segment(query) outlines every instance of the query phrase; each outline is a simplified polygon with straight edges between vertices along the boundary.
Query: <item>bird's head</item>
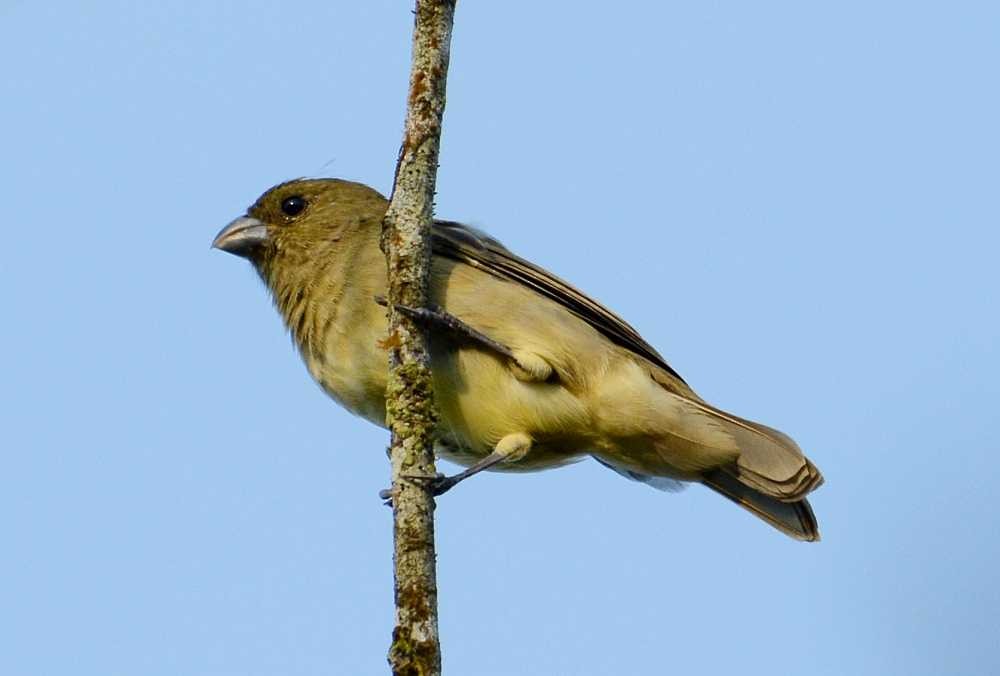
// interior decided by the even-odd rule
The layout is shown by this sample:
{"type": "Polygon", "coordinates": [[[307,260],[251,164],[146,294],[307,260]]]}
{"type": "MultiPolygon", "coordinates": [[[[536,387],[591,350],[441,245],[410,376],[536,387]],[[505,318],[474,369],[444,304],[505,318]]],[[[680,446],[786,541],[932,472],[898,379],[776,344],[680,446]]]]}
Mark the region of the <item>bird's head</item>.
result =
{"type": "Polygon", "coordinates": [[[273,268],[289,265],[299,265],[337,253],[347,247],[337,245],[359,231],[376,232],[387,207],[387,200],[376,191],[362,184],[338,179],[297,179],[277,185],[266,192],[241,216],[235,219],[220,231],[212,243],[212,247],[248,259],[266,279],[273,268]]]}

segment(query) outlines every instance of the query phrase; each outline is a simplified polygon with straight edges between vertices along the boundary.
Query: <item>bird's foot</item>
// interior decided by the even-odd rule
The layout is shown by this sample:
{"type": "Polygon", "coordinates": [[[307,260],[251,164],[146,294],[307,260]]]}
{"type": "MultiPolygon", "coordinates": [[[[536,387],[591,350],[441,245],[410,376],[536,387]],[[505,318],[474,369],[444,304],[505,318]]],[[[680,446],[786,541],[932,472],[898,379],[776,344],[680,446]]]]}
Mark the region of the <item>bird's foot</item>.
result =
{"type": "MultiPolygon", "coordinates": [[[[441,495],[449,490],[461,480],[460,478],[446,476],[442,474],[438,473],[435,477],[429,477],[424,475],[404,474],[400,478],[416,483],[420,483],[424,485],[430,493],[433,498],[441,495]]],[[[383,500],[384,504],[391,507],[393,503],[393,488],[388,488],[379,491],[379,498],[383,500]]]]}
{"type": "MultiPolygon", "coordinates": [[[[518,360],[511,348],[493,339],[467,324],[466,322],[438,307],[416,308],[401,304],[392,304],[395,310],[415,321],[436,328],[448,331],[482,346],[516,362],[518,360]]],[[[375,302],[380,305],[388,307],[388,301],[382,296],[375,296],[375,302]]]]}

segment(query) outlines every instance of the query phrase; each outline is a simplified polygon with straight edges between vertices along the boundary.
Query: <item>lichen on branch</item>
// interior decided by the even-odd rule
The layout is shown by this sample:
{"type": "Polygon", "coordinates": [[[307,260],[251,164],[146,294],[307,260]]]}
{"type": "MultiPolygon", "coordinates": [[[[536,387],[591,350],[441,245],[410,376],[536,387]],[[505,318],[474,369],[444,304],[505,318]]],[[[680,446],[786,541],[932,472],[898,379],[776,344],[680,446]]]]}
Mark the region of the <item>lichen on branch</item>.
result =
{"type": "Polygon", "coordinates": [[[396,621],[388,658],[394,674],[433,676],[440,674],[441,664],[437,616],[437,594],[434,537],[434,501],[425,484],[413,477],[435,477],[433,437],[436,421],[426,332],[406,316],[390,309],[399,304],[415,307],[426,307],[431,250],[430,237],[451,35],[455,0],[416,0],[412,63],[403,141],[397,163],[392,197],[383,223],[382,246],[386,255],[388,276],[389,333],[384,343],[389,352],[389,379],[387,393],[387,417],[391,433],[392,497],[394,520],[394,562],[396,621]]]}

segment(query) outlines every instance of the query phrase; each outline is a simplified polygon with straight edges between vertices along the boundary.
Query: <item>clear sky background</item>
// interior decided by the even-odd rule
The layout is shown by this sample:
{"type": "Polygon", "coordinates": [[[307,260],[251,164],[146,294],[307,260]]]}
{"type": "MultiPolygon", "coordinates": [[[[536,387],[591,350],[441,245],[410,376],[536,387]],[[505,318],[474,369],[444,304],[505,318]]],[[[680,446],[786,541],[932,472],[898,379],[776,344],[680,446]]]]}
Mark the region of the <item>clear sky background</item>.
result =
{"type": "MultiPolygon", "coordinates": [[[[621,312],[709,401],[792,434],[827,475],[813,502],[825,540],[816,546],[790,541],[700,486],[672,496],[627,481],[589,461],[541,475],[483,475],[442,498],[438,511],[441,630],[446,672],[471,675],[742,674],[1000,674],[998,563],[998,250],[1000,5],[987,2],[544,3],[463,1],[458,8],[439,182],[438,215],[478,225],[621,312]]],[[[375,496],[388,483],[387,434],[339,409],[309,380],[263,290],[245,262],[207,248],[215,232],[272,184],[295,176],[332,174],[389,190],[403,119],[412,20],[409,1],[319,2],[0,3],[3,234],[2,469],[0,473],[0,674],[97,676],[383,674],[392,618],[390,513],[375,496]]]]}

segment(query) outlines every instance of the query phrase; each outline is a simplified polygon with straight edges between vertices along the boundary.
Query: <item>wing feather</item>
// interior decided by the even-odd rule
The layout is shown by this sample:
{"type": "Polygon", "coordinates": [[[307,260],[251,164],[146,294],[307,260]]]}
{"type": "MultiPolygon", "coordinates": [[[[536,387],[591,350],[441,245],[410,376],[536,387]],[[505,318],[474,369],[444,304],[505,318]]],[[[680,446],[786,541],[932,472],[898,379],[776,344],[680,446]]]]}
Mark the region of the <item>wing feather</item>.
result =
{"type": "Polygon", "coordinates": [[[516,255],[495,239],[476,229],[456,222],[436,221],[432,233],[432,247],[435,254],[473,266],[497,277],[520,284],[559,304],[614,342],[657,366],[684,385],[683,390],[689,390],[683,379],[650,344],[645,341],[634,328],[613,312],[552,273],[516,255]]]}

